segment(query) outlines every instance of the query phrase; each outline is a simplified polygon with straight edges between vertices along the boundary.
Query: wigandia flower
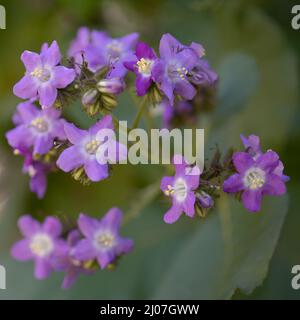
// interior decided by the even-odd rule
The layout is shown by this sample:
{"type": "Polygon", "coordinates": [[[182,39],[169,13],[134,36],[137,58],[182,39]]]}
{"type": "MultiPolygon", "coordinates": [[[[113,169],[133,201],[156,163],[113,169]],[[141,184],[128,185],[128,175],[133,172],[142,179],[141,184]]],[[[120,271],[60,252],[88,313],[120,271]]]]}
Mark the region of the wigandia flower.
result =
{"type": "Polygon", "coordinates": [[[153,75],[154,81],[158,83],[162,91],[170,101],[172,106],[174,102],[174,93],[188,100],[192,100],[196,93],[196,90],[189,80],[188,76],[190,72],[197,64],[199,57],[195,50],[193,48],[182,45],[179,41],[169,34],[166,34],[162,36],[160,43],[159,50],[161,58],[157,61],[153,67],[153,75]]]}
{"type": "Polygon", "coordinates": [[[66,135],[72,146],[64,150],[57,161],[57,166],[65,172],[69,172],[78,168],[83,167],[86,174],[91,181],[99,181],[108,177],[109,171],[108,162],[116,162],[119,157],[123,158],[127,156],[126,147],[116,142],[110,134],[114,134],[112,117],[108,115],[105,116],[88,130],[83,130],[70,123],[66,123],[64,127],[66,135]],[[103,141],[106,136],[108,140],[104,144],[103,141]]]}
{"type": "Polygon", "coordinates": [[[170,224],[176,222],[183,213],[190,217],[194,217],[195,211],[195,202],[196,200],[195,191],[199,185],[200,179],[200,174],[197,174],[196,170],[191,171],[197,167],[192,168],[186,163],[182,156],[176,155],[173,160],[174,165],[176,170],[175,176],[167,176],[163,177],[161,183],[160,187],[163,192],[167,196],[172,198],[172,207],[165,213],[164,217],[164,221],[170,224]]]}
{"type": "Polygon", "coordinates": [[[99,70],[105,67],[109,67],[109,71],[108,76],[110,78],[120,77],[124,77],[127,71],[123,63],[132,59],[134,49],[138,40],[139,35],[137,33],[133,33],[120,38],[110,38],[106,33],[97,31],[93,31],[91,37],[93,42],[86,48],[85,55],[89,69],[94,72],[99,70]]]}
{"type": "Polygon", "coordinates": [[[21,59],[26,69],[25,75],[14,87],[14,94],[19,97],[25,99],[38,98],[42,107],[52,107],[57,97],[57,89],[62,89],[69,85],[75,78],[76,74],[74,70],[60,65],[59,64],[61,60],[61,55],[60,50],[56,41],[53,41],[49,48],[47,44],[43,46],[40,54],[25,50],[21,56],[21,59]]]}
{"type": "Polygon", "coordinates": [[[58,251],[55,254],[53,258],[52,264],[55,271],[65,271],[65,276],[62,285],[62,289],[67,289],[71,287],[74,283],[80,274],[90,274],[94,271],[86,267],[88,264],[78,260],[74,259],[74,248],[82,238],[80,232],[77,230],[72,230],[68,235],[65,245],[60,246],[58,251]]]}
{"type": "MultiPolygon", "coordinates": [[[[242,135],[241,134],[241,139],[246,150],[254,159],[257,159],[263,153],[261,149],[260,143],[260,139],[258,136],[251,134],[248,138],[242,135]]],[[[278,165],[274,170],[274,173],[281,177],[282,181],[286,182],[290,180],[289,176],[283,174],[284,167],[283,162],[279,160],[278,165]]]]}
{"type": "Polygon", "coordinates": [[[53,146],[54,139],[64,140],[65,138],[64,127],[63,129],[64,120],[60,118],[60,112],[54,108],[42,109],[44,110],[39,109],[31,103],[23,103],[18,105],[17,112],[17,116],[14,117],[18,124],[15,128],[7,132],[6,135],[8,142],[14,149],[28,149],[33,147],[33,154],[46,154],[53,146]]]}
{"type": "Polygon", "coordinates": [[[111,208],[101,220],[99,220],[86,216],[88,215],[81,214],[78,220],[78,227],[86,239],[80,240],[74,250],[74,257],[80,261],[84,261],[96,259],[103,270],[105,268],[110,264],[114,262],[116,258],[131,251],[133,248],[133,241],[129,239],[123,238],[119,235],[119,232],[123,214],[118,208],[111,208]]]}
{"type": "Polygon", "coordinates": [[[24,215],[19,219],[18,224],[20,230],[24,237],[24,239],[16,243],[12,248],[11,253],[14,258],[21,261],[34,260],[35,262],[35,277],[39,279],[47,278],[52,270],[52,259],[55,253],[59,250],[60,246],[64,245],[63,241],[59,238],[61,233],[62,228],[59,220],[54,217],[47,217],[42,225],[41,224],[28,215],[24,215]]]}
{"type": "Polygon", "coordinates": [[[151,85],[153,81],[152,69],[157,59],[157,57],[153,49],[145,43],[141,42],[137,44],[134,59],[130,61],[127,61],[124,63],[125,67],[136,74],[136,85],[137,95],[142,96],[146,94],[151,85]]]}
{"type": "Polygon", "coordinates": [[[255,160],[248,152],[236,152],[233,156],[233,162],[237,172],[224,181],[223,185],[223,189],[225,192],[232,193],[242,192],[242,200],[246,209],[252,212],[256,212],[260,210],[262,198],[266,195],[280,196],[286,193],[286,186],[282,179],[275,171],[279,163],[279,157],[274,151],[268,151],[260,155],[255,160]]]}
{"type": "Polygon", "coordinates": [[[216,72],[212,70],[207,60],[201,59],[200,58],[191,72],[189,78],[192,83],[197,86],[211,86],[215,85],[218,79],[218,76],[216,72]]]}

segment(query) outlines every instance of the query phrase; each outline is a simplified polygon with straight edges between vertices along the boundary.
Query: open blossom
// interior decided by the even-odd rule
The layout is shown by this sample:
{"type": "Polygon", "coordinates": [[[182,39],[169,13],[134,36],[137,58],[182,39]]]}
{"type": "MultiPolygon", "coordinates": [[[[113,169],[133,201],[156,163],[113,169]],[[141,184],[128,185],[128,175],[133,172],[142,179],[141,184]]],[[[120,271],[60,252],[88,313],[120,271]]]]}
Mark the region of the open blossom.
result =
{"type": "Polygon", "coordinates": [[[133,33],[120,38],[110,38],[105,32],[93,31],[91,35],[92,40],[90,45],[86,48],[85,55],[88,65],[89,69],[94,72],[99,70],[104,67],[109,67],[108,77],[112,78],[119,77],[124,77],[127,71],[123,63],[132,59],[134,49],[138,40],[139,35],[137,33],[133,33]]]}
{"type": "Polygon", "coordinates": [[[74,80],[76,75],[74,70],[60,65],[59,64],[61,60],[61,55],[60,50],[56,41],[53,41],[49,48],[47,44],[43,46],[40,54],[25,50],[21,56],[21,59],[26,69],[25,75],[14,87],[14,94],[19,97],[25,99],[38,98],[42,107],[52,107],[57,97],[57,89],[61,89],[66,87],[74,80]]]}
{"type": "Polygon", "coordinates": [[[46,154],[53,146],[54,139],[65,140],[65,135],[63,127],[64,120],[60,118],[60,112],[54,108],[50,108],[41,110],[31,103],[22,103],[18,105],[17,114],[14,118],[14,121],[18,123],[16,127],[6,133],[6,137],[10,146],[16,149],[26,149],[33,148],[33,154],[46,154]]]}
{"type": "Polygon", "coordinates": [[[62,228],[59,220],[54,217],[47,217],[42,225],[27,214],[19,219],[18,224],[20,230],[24,237],[24,239],[17,242],[12,248],[11,253],[14,258],[21,261],[34,260],[35,262],[35,277],[39,279],[45,278],[52,272],[52,259],[54,255],[65,243],[59,238],[61,233],[62,228]]]}
{"type": "Polygon", "coordinates": [[[153,81],[152,69],[157,59],[157,57],[153,49],[145,43],[139,42],[136,47],[135,55],[131,61],[127,61],[124,63],[125,67],[136,74],[136,85],[137,95],[142,96],[146,94],[153,81]]]}
{"type": "Polygon", "coordinates": [[[166,176],[162,178],[160,189],[164,192],[164,194],[172,199],[172,206],[167,212],[164,216],[164,221],[167,223],[172,223],[176,222],[183,213],[190,217],[194,217],[195,211],[195,205],[196,197],[194,191],[198,188],[200,181],[200,174],[196,170],[191,174],[193,169],[199,169],[195,167],[191,169],[182,157],[183,156],[175,155],[173,161],[176,171],[175,176],[166,176]],[[187,172],[190,168],[191,172],[187,172]]]}
{"type": "Polygon", "coordinates": [[[81,214],[78,220],[78,226],[85,238],[76,245],[74,249],[74,257],[80,261],[84,261],[96,259],[102,269],[106,268],[109,264],[113,263],[116,258],[131,251],[133,248],[133,241],[129,239],[123,238],[119,235],[119,232],[123,214],[118,208],[111,208],[101,220],[94,219],[83,214],[81,214]]]}
{"type": "Polygon", "coordinates": [[[233,162],[237,172],[224,181],[223,185],[223,189],[225,192],[232,193],[242,192],[242,200],[245,207],[248,211],[256,212],[260,210],[262,198],[265,195],[269,195],[278,196],[286,193],[286,187],[282,177],[275,172],[275,170],[278,166],[279,162],[279,157],[274,151],[268,151],[263,153],[254,158],[247,152],[236,152],[233,156],[233,162]]]}
{"type": "Polygon", "coordinates": [[[72,146],[63,151],[57,161],[57,166],[65,172],[69,172],[75,169],[82,167],[84,168],[86,174],[91,181],[99,181],[108,177],[109,171],[108,162],[115,162],[119,159],[124,159],[127,155],[127,150],[125,146],[118,143],[114,138],[113,124],[111,115],[105,116],[88,130],[83,130],[70,123],[65,123],[65,132],[68,139],[72,146]],[[107,141],[103,141],[107,138],[107,141]]]}
{"type": "MultiPolygon", "coordinates": [[[[248,138],[242,135],[241,134],[241,139],[246,150],[254,159],[257,159],[261,154],[262,156],[262,152],[260,144],[260,139],[258,136],[251,134],[248,138]]],[[[279,160],[277,167],[274,169],[274,173],[278,175],[282,180],[283,182],[287,182],[290,178],[287,175],[283,174],[284,167],[283,162],[279,160]]]]}
{"type": "Polygon", "coordinates": [[[65,276],[62,285],[62,289],[67,289],[71,287],[74,283],[80,274],[91,274],[93,271],[87,268],[87,264],[75,259],[74,256],[74,248],[82,238],[80,232],[77,230],[72,230],[68,235],[65,245],[60,246],[53,258],[52,264],[55,271],[65,271],[65,276]]]}
{"type": "Polygon", "coordinates": [[[191,47],[185,46],[168,33],[162,36],[159,47],[160,57],[159,61],[153,66],[153,77],[155,82],[159,84],[161,90],[167,96],[172,106],[174,102],[174,93],[188,100],[192,100],[196,93],[196,90],[189,80],[188,76],[190,72],[196,66],[199,59],[198,53],[191,47]]]}

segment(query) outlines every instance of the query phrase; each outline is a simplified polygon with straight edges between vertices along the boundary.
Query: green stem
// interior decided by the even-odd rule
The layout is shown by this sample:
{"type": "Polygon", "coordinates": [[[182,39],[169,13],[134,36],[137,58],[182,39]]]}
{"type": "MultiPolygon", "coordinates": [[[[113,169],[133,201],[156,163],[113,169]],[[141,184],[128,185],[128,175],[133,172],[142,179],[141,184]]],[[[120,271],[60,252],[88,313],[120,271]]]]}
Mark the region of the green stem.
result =
{"type": "Polygon", "coordinates": [[[145,96],[142,100],[139,106],[139,109],[135,118],[133,122],[132,129],[134,129],[138,127],[139,123],[144,112],[147,104],[146,101],[147,103],[147,96],[145,96]]]}

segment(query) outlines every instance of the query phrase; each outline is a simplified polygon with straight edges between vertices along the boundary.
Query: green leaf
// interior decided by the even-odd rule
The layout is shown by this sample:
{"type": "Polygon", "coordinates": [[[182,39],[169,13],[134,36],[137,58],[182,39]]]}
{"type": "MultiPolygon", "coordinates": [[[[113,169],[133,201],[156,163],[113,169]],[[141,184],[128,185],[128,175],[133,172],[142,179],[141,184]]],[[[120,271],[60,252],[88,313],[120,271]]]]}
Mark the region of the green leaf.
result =
{"type": "Polygon", "coordinates": [[[256,214],[249,213],[244,210],[239,202],[226,196],[221,198],[218,207],[198,229],[190,237],[183,246],[179,249],[178,254],[174,259],[169,261],[169,266],[161,283],[158,288],[154,298],[175,299],[179,298],[192,299],[229,299],[238,288],[247,293],[251,293],[255,287],[261,284],[267,272],[269,263],[276,245],[288,206],[288,197],[272,198],[264,199],[264,204],[261,212],[256,214]]]}

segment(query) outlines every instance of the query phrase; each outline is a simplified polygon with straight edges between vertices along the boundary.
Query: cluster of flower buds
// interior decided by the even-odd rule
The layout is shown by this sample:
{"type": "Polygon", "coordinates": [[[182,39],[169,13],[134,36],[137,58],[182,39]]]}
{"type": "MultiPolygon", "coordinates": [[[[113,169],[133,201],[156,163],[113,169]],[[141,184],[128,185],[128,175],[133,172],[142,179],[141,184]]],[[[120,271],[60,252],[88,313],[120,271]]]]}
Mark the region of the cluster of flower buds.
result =
{"type": "MultiPolygon", "coordinates": [[[[74,179],[86,184],[100,181],[109,177],[112,165],[127,158],[127,148],[112,136],[106,137],[105,144],[101,133],[104,129],[117,130],[112,112],[117,107],[117,98],[130,82],[126,75],[130,70],[135,76],[135,87],[137,96],[145,96],[149,106],[158,105],[162,108],[162,127],[177,127],[196,124],[196,118],[200,111],[207,110],[212,106],[218,77],[204,58],[204,48],[198,43],[184,45],[169,34],[162,35],[159,46],[159,55],[149,45],[138,41],[138,34],[134,33],[115,39],[102,32],[81,28],[70,46],[68,66],[62,66],[60,50],[55,40],[50,46],[44,43],[40,53],[26,51],[20,56],[26,70],[24,77],[14,86],[14,94],[26,101],[19,104],[13,118],[14,128],[7,132],[6,137],[14,152],[24,157],[23,172],[30,175],[30,188],[40,199],[45,195],[48,173],[59,170],[70,173],[74,179]],[[65,106],[75,100],[81,100],[84,111],[90,116],[103,115],[86,131],[61,117],[65,106]],[[115,151],[107,154],[108,148],[115,151]]],[[[174,156],[175,176],[162,177],[161,190],[173,203],[164,217],[165,223],[175,223],[183,213],[192,218],[197,213],[203,218],[222,192],[238,194],[248,211],[259,211],[263,195],[281,195],[286,192],[285,183],[289,178],[283,174],[283,165],[276,153],[270,150],[265,153],[261,151],[259,138],[253,135],[248,138],[242,137],[246,150],[242,152],[229,153],[222,162],[218,150],[209,166],[205,166],[202,173],[197,167],[190,167],[183,157],[178,155],[174,156]]],[[[42,225],[29,216],[20,217],[19,227],[25,238],[12,248],[12,256],[20,260],[34,259],[36,264],[35,273],[37,278],[46,278],[53,270],[67,272],[63,287],[70,287],[79,273],[92,273],[98,268],[105,268],[113,265],[118,257],[130,251],[133,246],[133,241],[119,237],[122,212],[114,207],[99,221],[84,215],[80,215],[77,228],[61,238],[63,227],[57,218],[48,216],[42,225]]],[[[134,122],[133,129],[139,124],[134,122]]]]}

